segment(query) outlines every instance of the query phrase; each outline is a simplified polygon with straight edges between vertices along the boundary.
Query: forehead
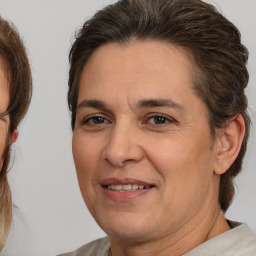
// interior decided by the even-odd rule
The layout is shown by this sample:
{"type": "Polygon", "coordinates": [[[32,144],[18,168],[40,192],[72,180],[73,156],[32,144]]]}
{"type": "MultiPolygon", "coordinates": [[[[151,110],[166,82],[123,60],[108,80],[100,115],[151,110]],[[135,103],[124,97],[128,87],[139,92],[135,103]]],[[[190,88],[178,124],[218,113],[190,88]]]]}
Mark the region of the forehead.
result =
{"type": "Polygon", "coordinates": [[[112,43],[101,46],[91,55],[83,69],[80,80],[80,91],[86,90],[86,93],[98,90],[99,87],[103,88],[106,87],[114,89],[113,84],[119,85],[117,89],[125,88],[123,87],[128,86],[134,91],[140,87],[146,91],[155,84],[155,90],[161,91],[178,85],[182,91],[182,85],[186,86],[189,84],[192,89],[192,77],[193,67],[191,54],[184,48],[158,41],[135,41],[127,44],[122,44],[112,43]]]}

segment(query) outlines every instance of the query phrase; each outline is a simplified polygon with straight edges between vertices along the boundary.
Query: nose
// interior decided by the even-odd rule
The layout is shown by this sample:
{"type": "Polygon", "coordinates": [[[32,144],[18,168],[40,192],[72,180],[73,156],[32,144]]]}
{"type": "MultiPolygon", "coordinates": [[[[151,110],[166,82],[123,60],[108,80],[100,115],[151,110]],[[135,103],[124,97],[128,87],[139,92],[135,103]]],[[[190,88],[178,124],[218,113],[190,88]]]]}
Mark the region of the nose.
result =
{"type": "Polygon", "coordinates": [[[105,147],[102,152],[103,158],[113,166],[122,167],[131,162],[138,162],[142,160],[143,156],[143,151],[141,145],[140,147],[139,132],[135,130],[137,129],[130,126],[120,124],[115,126],[111,131],[109,136],[105,147]]]}

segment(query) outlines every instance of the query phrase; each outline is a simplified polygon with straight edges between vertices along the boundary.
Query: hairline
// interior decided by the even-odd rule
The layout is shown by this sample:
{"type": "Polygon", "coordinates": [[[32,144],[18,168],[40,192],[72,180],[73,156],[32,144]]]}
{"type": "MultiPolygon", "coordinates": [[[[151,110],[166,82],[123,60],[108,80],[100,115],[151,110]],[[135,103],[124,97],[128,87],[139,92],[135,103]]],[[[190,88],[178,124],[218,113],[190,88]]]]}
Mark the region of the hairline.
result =
{"type": "MultiPolygon", "coordinates": [[[[191,76],[192,88],[195,94],[202,103],[206,106],[207,112],[206,113],[211,134],[213,141],[215,138],[216,132],[216,128],[211,120],[210,114],[210,110],[204,99],[199,95],[197,91],[198,91],[197,87],[202,86],[202,79],[204,79],[204,72],[196,62],[193,50],[186,46],[175,43],[170,40],[151,37],[149,36],[144,38],[140,38],[137,36],[132,36],[125,40],[111,40],[104,43],[94,48],[88,56],[86,60],[81,64],[80,68],[80,72],[77,84],[76,106],[73,106],[75,115],[76,115],[76,111],[78,103],[79,90],[80,86],[80,81],[82,74],[84,68],[86,64],[95,52],[100,48],[107,45],[112,44],[116,44],[120,46],[128,46],[136,42],[157,42],[162,43],[168,46],[171,46],[177,49],[184,49],[187,54],[186,56],[188,57],[191,63],[192,70],[191,71],[191,76]]],[[[73,125],[72,130],[74,130],[75,120],[73,125]]]]}

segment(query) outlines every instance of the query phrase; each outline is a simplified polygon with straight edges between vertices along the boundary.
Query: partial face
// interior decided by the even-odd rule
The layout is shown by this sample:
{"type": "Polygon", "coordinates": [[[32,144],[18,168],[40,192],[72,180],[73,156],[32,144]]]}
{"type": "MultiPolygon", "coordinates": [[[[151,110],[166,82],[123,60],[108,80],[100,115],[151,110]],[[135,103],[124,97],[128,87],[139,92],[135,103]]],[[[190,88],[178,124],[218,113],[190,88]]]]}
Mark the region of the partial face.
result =
{"type": "MultiPolygon", "coordinates": [[[[9,100],[9,93],[8,82],[7,80],[5,67],[3,62],[0,57],[0,113],[2,113],[6,112],[8,106],[9,100]]],[[[9,124],[9,115],[0,117],[0,170],[1,170],[3,162],[3,153],[6,143],[6,139],[8,134],[9,124]]]]}
{"type": "Polygon", "coordinates": [[[101,47],[95,51],[86,64],[82,72],[79,90],[77,114],[73,138],[73,152],[80,188],[85,202],[92,215],[105,232],[114,237],[139,240],[153,239],[171,235],[185,226],[199,215],[203,216],[212,203],[217,204],[218,180],[214,174],[214,169],[216,154],[215,145],[211,137],[207,116],[207,110],[202,101],[198,98],[193,90],[192,81],[192,64],[188,53],[184,49],[163,43],[152,42],[135,42],[128,45],[110,44],[101,47]]]}

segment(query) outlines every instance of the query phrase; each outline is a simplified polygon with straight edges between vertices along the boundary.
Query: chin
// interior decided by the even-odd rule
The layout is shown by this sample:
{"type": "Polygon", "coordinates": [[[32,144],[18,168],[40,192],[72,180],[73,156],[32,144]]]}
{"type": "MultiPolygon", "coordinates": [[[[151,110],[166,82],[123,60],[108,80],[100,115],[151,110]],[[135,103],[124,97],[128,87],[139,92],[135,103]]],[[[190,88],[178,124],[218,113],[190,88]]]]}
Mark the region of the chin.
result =
{"type": "Polygon", "coordinates": [[[104,231],[106,233],[110,236],[116,238],[128,240],[134,240],[138,241],[143,239],[153,232],[151,229],[153,229],[148,225],[151,223],[146,217],[145,219],[145,214],[141,216],[137,216],[141,214],[131,213],[129,213],[125,212],[127,213],[122,213],[106,214],[104,219],[100,217],[101,221],[96,220],[99,225],[104,231]]]}

